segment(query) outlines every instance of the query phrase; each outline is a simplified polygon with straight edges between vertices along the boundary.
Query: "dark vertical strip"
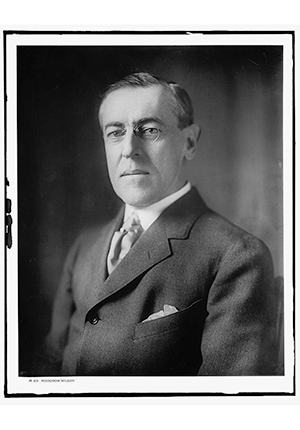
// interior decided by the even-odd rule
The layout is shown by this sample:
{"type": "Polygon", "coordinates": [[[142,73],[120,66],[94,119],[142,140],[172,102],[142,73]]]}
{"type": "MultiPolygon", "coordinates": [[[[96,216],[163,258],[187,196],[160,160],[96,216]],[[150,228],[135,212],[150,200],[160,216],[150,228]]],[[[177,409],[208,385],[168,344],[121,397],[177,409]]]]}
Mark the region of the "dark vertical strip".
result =
{"type": "MultiPolygon", "coordinates": [[[[5,30],[3,33],[3,61],[4,83],[4,137],[4,161],[5,159],[4,168],[4,195],[6,201],[7,195],[7,134],[7,75],[6,53],[7,35],[5,30]]],[[[5,268],[5,276],[4,299],[4,327],[5,331],[4,336],[4,363],[5,367],[4,372],[4,393],[7,393],[7,250],[5,242],[4,244],[5,268]]]]}

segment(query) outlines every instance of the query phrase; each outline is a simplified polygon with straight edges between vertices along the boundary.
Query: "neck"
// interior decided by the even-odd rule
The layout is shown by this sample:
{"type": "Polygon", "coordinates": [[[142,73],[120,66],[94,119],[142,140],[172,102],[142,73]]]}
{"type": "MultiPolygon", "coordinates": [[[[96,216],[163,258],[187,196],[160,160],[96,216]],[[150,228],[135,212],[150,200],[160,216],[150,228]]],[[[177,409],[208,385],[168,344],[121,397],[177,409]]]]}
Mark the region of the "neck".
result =
{"type": "Polygon", "coordinates": [[[126,205],[125,208],[124,220],[126,220],[132,213],[134,211],[137,213],[141,221],[141,223],[145,231],[158,217],[159,217],[161,213],[177,200],[181,198],[184,195],[188,193],[191,189],[191,185],[189,182],[179,190],[153,204],[143,208],[126,205]]]}

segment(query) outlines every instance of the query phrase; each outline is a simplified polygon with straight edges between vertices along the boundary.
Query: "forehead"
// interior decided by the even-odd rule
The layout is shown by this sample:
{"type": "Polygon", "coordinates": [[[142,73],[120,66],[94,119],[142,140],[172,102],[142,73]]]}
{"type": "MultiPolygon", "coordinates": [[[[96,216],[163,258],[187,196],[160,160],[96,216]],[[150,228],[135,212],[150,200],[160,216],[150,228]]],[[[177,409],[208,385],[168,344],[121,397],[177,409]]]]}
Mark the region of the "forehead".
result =
{"type": "Polygon", "coordinates": [[[170,95],[168,93],[165,88],[159,85],[149,87],[127,88],[118,89],[110,93],[101,105],[99,116],[101,125],[103,126],[107,123],[113,121],[133,123],[142,118],[149,117],[158,117],[165,122],[177,122],[177,120],[171,109],[170,95]]]}

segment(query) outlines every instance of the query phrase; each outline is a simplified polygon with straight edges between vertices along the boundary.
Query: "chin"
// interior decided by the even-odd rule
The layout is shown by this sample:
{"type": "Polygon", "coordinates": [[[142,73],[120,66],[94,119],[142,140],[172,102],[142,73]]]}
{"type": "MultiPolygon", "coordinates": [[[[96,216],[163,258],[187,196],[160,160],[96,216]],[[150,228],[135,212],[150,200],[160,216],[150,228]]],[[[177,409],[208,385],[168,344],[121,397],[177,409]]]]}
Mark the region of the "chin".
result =
{"type": "Polygon", "coordinates": [[[136,207],[145,207],[149,206],[157,201],[157,200],[153,194],[149,194],[142,191],[143,192],[135,192],[129,193],[131,192],[122,193],[118,193],[119,197],[123,200],[123,202],[131,206],[136,207]]]}

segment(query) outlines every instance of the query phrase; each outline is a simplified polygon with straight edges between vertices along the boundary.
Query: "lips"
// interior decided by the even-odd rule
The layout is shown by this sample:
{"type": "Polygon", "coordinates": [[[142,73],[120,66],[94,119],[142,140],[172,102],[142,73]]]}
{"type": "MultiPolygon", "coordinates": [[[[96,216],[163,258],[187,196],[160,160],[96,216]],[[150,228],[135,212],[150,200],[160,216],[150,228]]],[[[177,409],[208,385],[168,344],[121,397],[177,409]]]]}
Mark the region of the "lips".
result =
{"type": "Polygon", "coordinates": [[[146,171],[140,169],[136,169],[130,170],[128,169],[124,171],[121,175],[121,177],[129,176],[142,175],[146,175],[150,174],[146,171]]]}

